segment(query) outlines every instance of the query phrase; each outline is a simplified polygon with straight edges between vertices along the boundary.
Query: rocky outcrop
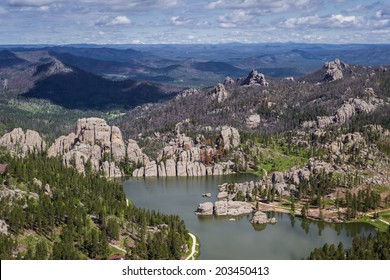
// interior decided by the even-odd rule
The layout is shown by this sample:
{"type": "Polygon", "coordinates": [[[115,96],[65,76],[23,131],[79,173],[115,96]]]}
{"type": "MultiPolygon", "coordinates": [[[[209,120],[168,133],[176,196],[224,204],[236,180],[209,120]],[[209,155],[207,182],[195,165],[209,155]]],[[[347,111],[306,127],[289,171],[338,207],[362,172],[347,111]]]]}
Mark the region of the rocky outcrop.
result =
{"type": "Polygon", "coordinates": [[[8,234],[8,227],[9,227],[5,220],[1,219],[0,220],[0,234],[8,234]]]}
{"type": "MultiPolygon", "coordinates": [[[[154,176],[162,177],[181,176],[195,176],[218,175],[231,174],[234,163],[230,161],[217,163],[213,162],[213,158],[216,148],[202,144],[204,137],[200,134],[194,140],[179,131],[181,126],[177,125],[177,134],[176,138],[169,141],[168,145],[163,148],[154,162],[145,162],[146,166],[135,170],[132,175],[136,177],[147,176],[145,177],[154,176]]],[[[230,149],[240,144],[240,137],[238,131],[234,128],[226,126],[218,129],[220,135],[217,141],[219,145],[223,145],[223,149],[230,149]]]]}
{"type": "Polygon", "coordinates": [[[29,192],[18,189],[12,189],[5,186],[0,186],[0,199],[7,198],[5,199],[12,200],[20,200],[26,197],[29,199],[39,200],[39,196],[37,193],[33,192],[29,192]]]}
{"type": "Polygon", "coordinates": [[[108,178],[115,178],[122,177],[122,173],[119,167],[116,166],[114,162],[110,162],[106,161],[102,163],[101,169],[103,173],[104,176],[108,178]]]}
{"type": "Polygon", "coordinates": [[[254,85],[267,86],[270,84],[265,80],[265,76],[261,73],[259,73],[255,70],[252,70],[247,77],[243,82],[242,85],[252,86],[254,85]]]}
{"type": "Polygon", "coordinates": [[[138,144],[135,148],[134,142],[129,142],[130,145],[126,149],[121,132],[118,127],[107,125],[104,119],[94,118],[85,118],[77,121],[76,126],[76,133],[72,133],[67,136],[62,136],[56,139],[54,143],[48,150],[48,156],[53,157],[63,155],[63,161],[65,165],[72,166],[77,169],[80,173],[84,173],[86,168],[90,168],[94,171],[101,171],[106,176],[111,178],[116,177],[121,177],[122,174],[118,166],[113,162],[123,160],[126,156],[126,152],[130,152],[131,157],[134,161],[139,160],[143,163],[147,160],[139,149],[138,144]]]}
{"type": "Polygon", "coordinates": [[[207,202],[199,204],[195,212],[196,215],[213,215],[214,211],[214,208],[213,203],[210,202],[207,202]]]}
{"type": "Polygon", "coordinates": [[[375,97],[370,96],[365,99],[351,98],[347,101],[339,108],[337,109],[336,113],[332,116],[318,116],[316,122],[310,121],[305,122],[301,125],[305,128],[314,128],[312,127],[324,128],[331,125],[340,125],[345,123],[351,119],[351,118],[357,114],[365,113],[369,113],[377,109],[379,106],[384,104],[384,101],[375,97]]]}
{"type": "Polygon", "coordinates": [[[25,156],[29,152],[43,152],[46,148],[46,143],[36,131],[31,130],[27,130],[25,134],[21,128],[14,128],[10,133],[6,133],[3,137],[0,138],[0,146],[4,147],[16,154],[20,156],[25,156]]]}
{"type": "Polygon", "coordinates": [[[48,149],[47,153],[49,157],[53,157],[64,154],[68,153],[73,147],[76,142],[76,135],[73,133],[71,133],[67,136],[61,136],[55,140],[54,144],[48,149]]]}
{"type": "Polygon", "coordinates": [[[220,103],[222,102],[229,97],[230,94],[229,93],[225,88],[224,85],[219,83],[220,84],[217,84],[211,92],[211,96],[213,100],[217,100],[218,103],[220,103]]]}
{"type": "Polygon", "coordinates": [[[223,126],[220,130],[221,137],[223,141],[223,146],[224,150],[229,150],[236,147],[240,144],[240,135],[237,129],[234,128],[229,126],[223,126]]]}
{"type": "Polygon", "coordinates": [[[348,65],[342,62],[338,59],[335,59],[335,61],[327,62],[325,63],[324,68],[326,69],[326,73],[324,79],[326,81],[334,81],[339,80],[343,78],[343,71],[349,67],[348,65]]]}
{"type": "Polygon", "coordinates": [[[182,98],[185,98],[190,96],[199,94],[200,93],[198,89],[191,88],[189,89],[184,90],[174,98],[177,100],[178,100],[182,98]]]}
{"type": "Polygon", "coordinates": [[[73,69],[67,66],[60,61],[56,59],[52,61],[45,65],[47,67],[38,67],[36,72],[35,75],[44,76],[60,75],[72,73],[73,71],[73,69]]]}
{"type": "Polygon", "coordinates": [[[230,201],[222,200],[224,201],[219,201],[215,202],[214,210],[214,214],[217,216],[235,216],[248,214],[253,212],[255,208],[251,204],[247,202],[237,201],[230,201]]]}
{"type": "Polygon", "coordinates": [[[127,151],[127,156],[129,161],[138,164],[145,165],[149,163],[149,159],[147,155],[142,152],[137,143],[135,140],[130,139],[128,140],[127,151]]]}
{"type": "Polygon", "coordinates": [[[258,212],[255,212],[252,219],[251,218],[251,223],[254,224],[262,224],[273,223],[273,224],[277,222],[278,221],[274,218],[268,219],[266,213],[260,211],[256,211],[258,212]]]}
{"type": "Polygon", "coordinates": [[[261,119],[259,114],[252,114],[247,117],[246,122],[247,127],[252,128],[257,128],[260,123],[261,119]]]}
{"type": "Polygon", "coordinates": [[[236,83],[235,80],[228,76],[225,78],[223,85],[224,84],[226,86],[230,86],[235,84],[236,83]]]}

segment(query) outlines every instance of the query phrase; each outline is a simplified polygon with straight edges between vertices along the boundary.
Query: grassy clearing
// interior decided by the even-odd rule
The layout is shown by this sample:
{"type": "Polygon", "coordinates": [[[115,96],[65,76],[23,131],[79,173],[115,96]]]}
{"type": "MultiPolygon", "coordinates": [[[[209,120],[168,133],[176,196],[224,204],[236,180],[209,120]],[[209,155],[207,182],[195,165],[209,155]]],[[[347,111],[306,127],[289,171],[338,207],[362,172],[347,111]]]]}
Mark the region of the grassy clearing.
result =
{"type": "Polygon", "coordinates": [[[369,224],[375,227],[378,231],[383,232],[387,231],[388,229],[388,225],[379,220],[374,220],[370,217],[369,216],[365,216],[355,220],[351,222],[364,222],[369,224]]]}

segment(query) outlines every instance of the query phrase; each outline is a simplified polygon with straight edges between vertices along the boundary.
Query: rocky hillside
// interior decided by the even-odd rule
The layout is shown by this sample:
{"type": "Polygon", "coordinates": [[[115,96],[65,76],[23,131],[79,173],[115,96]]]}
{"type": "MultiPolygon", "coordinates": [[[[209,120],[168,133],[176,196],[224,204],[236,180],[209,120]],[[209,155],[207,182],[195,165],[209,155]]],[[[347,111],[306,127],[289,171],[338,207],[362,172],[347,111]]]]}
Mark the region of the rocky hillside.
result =
{"type": "Polygon", "coordinates": [[[366,115],[386,111],[389,107],[389,84],[390,74],[385,67],[367,67],[346,64],[337,59],[326,63],[323,68],[312,74],[298,79],[291,78],[279,79],[267,77],[255,70],[246,77],[235,79],[227,77],[224,82],[208,89],[186,89],[173,100],[159,104],[149,104],[132,109],[122,120],[116,123],[133,139],[140,133],[150,135],[156,131],[164,133],[171,131],[175,124],[188,119],[192,130],[201,130],[206,126],[216,127],[226,125],[232,126],[241,131],[248,131],[273,134],[303,127],[324,126],[335,124],[346,124],[361,114],[366,115]]]}

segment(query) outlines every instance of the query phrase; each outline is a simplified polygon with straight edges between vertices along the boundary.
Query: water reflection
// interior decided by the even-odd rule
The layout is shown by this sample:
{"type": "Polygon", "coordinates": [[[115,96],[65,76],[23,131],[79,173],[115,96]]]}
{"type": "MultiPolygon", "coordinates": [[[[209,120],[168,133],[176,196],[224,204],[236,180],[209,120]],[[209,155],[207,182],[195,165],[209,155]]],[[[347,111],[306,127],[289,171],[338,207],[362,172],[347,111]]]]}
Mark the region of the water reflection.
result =
{"type": "Polygon", "coordinates": [[[275,225],[253,226],[250,222],[252,215],[237,217],[214,217],[196,216],[194,212],[198,204],[207,201],[214,202],[217,191],[217,185],[226,182],[255,180],[255,176],[247,175],[191,178],[141,179],[131,179],[123,183],[127,196],[137,206],[161,211],[161,212],[180,215],[184,220],[189,230],[199,237],[201,244],[201,250],[200,259],[299,259],[306,258],[315,247],[321,247],[324,243],[337,244],[341,241],[348,248],[351,244],[352,238],[358,234],[368,235],[375,232],[371,226],[364,224],[333,224],[306,220],[286,214],[269,212],[267,214],[269,218],[275,217],[278,221],[275,225]],[[212,198],[204,198],[201,194],[211,192],[212,198]]]}

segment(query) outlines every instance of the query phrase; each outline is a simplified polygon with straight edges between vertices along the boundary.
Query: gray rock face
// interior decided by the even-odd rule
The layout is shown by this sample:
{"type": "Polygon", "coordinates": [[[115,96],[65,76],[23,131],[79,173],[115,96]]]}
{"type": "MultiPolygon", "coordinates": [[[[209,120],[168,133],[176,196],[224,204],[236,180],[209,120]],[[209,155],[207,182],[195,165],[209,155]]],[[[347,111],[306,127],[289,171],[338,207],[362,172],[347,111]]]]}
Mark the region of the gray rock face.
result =
{"type": "Polygon", "coordinates": [[[235,83],[235,81],[230,77],[228,75],[225,79],[223,84],[226,86],[234,85],[235,83]]]}
{"type": "Polygon", "coordinates": [[[190,96],[199,94],[199,90],[198,90],[194,88],[189,88],[191,89],[187,89],[183,91],[174,98],[177,100],[178,100],[182,98],[185,98],[190,96]]]}
{"type": "Polygon", "coordinates": [[[247,78],[244,80],[243,85],[247,85],[250,86],[255,85],[268,86],[269,84],[270,83],[266,82],[265,77],[262,73],[258,73],[256,70],[252,70],[249,74],[247,78]]]}
{"type": "Polygon", "coordinates": [[[52,76],[50,75],[67,74],[72,72],[74,71],[70,68],[66,66],[60,61],[56,59],[51,63],[51,64],[49,68],[47,69],[46,74],[47,75],[52,76]]]}
{"type": "MultiPolygon", "coordinates": [[[[165,146],[159,154],[156,161],[157,171],[157,175],[155,175],[154,166],[152,172],[146,172],[146,168],[141,168],[133,172],[133,176],[157,176],[161,177],[182,176],[197,176],[216,175],[231,174],[234,163],[229,161],[216,164],[208,161],[208,166],[205,165],[206,157],[212,159],[212,155],[214,151],[212,147],[201,144],[204,138],[202,135],[198,135],[195,140],[192,139],[184,134],[180,134],[180,126],[177,124],[177,137],[169,142],[167,146],[165,146]]],[[[220,137],[224,143],[224,147],[230,147],[239,145],[239,136],[238,132],[235,128],[227,127],[222,128],[218,128],[224,130],[220,137]],[[224,136],[227,142],[223,141],[224,136]]]]}
{"type": "Polygon", "coordinates": [[[8,224],[2,219],[0,219],[0,234],[8,234],[8,224]]]}
{"type": "Polygon", "coordinates": [[[229,150],[236,147],[240,144],[240,135],[237,129],[229,126],[223,126],[221,129],[221,135],[224,145],[224,147],[222,147],[226,150],[229,150]]]}
{"type": "Polygon", "coordinates": [[[254,207],[249,203],[248,202],[234,201],[227,201],[223,200],[225,201],[219,201],[215,202],[214,213],[218,216],[222,216],[226,215],[231,216],[235,216],[248,214],[254,211],[254,207]]]}
{"type": "Polygon", "coordinates": [[[373,97],[367,97],[369,98],[362,99],[356,98],[352,98],[345,102],[341,107],[337,109],[336,113],[332,116],[318,116],[316,123],[310,122],[312,121],[305,122],[301,125],[305,128],[312,128],[316,126],[319,128],[323,128],[327,127],[331,125],[340,125],[345,123],[351,119],[351,118],[357,114],[364,113],[369,113],[375,111],[379,106],[384,104],[384,100],[373,97]]]}
{"type": "Polygon", "coordinates": [[[228,98],[230,94],[227,92],[224,86],[224,85],[219,83],[212,91],[211,93],[212,99],[217,100],[219,104],[220,103],[222,102],[227,98],[228,98]]]}
{"type": "Polygon", "coordinates": [[[199,204],[197,210],[196,209],[195,214],[200,215],[213,215],[214,209],[213,203],[209,202],[207,202],[199,204]]]}
{"type": "Polygon", "coordinates": [[[48,150],[48,156],[50,157],[54,157],[58,155],[65,154],[69,152],[72,149],[75,142],[76,135],[73,133],[71,133],[67,136],[61,136],[55,140],[55,142],[48,150]]]}
{"type": "Polygon", "coordinates": [[[41,152],[46,149],[46,143],[36,131],[27,130],[25,134],[21,128],[14,128],[10,133],[6,133],[3,137],[0,138],[0,146],[4,147],[16,154],[23,157],[29,152],[35,152],[33,151],[41,152]]]}
{"type": "Polygon", "coordinates": [[[140,164],[145,165],[149,163],[149,159],[147,155],[142,152],[137,143],[135,140],[129,139],[128,141],[127,150],[127,154],[128,160],[137,164],[140,164]]]}
{"type": "Polygon", "coordinates": [[[252,219],[251,218],[251,223],[254,224],[264,224],[268,223],[268,219],[266,214],[264,212],[258,211],[254,213],[254,215],[252,219]]]}
{"type": "Polygon", "coordinates": [[[343,78],[343,71],[349,67],[348,65],[342,62],[339,59],[335,59],[335,61],[327,62],[325,63],[324,67],[327,71],[325,76],[324,79],[326,81],[334,81],[339,80],[343,78]]]}
{"type": "Polygon", "coordinates": [[[102,170],[105,177],[112,178],[117,178],[122,177],[122,173],[119,167],[116,166],[114,162],[110,162],[106,161],[102,163],[101,171],[102,170]]]}
{"type": "Polygon", "coordinates": [[[272,176],[272,183],[275,184],[280,183],[284,183],[284,176],[282,172],[274,172],[272,176]]]}
{"type": "Polygon", "coordinates": [[[148,177],[157,177],[158,175],[158,170],[157,165],[155,161],[152,161],[148,163],[145,167],[145,176],[148,177]]]}
{"type": "MultiPolygon", "coordinates": [[[[48,150],[48,156],[53,157],[63,155],[63,161],[65,165],[72,166],[82,173],[84,173],[87,162],[90,161],[92,170],[97,171],[102,171],[105,176],[110,177],[118,177],[122,176],[120,169],[114,163],[115,160],[119,161],[124,159],[126,155],[126,149],[121,132],[118,127],[107,125],[104,119],[94,118],[85,118],[77,121],[76,128],[76,133],[72,133],[67,136],[62,136],[56,139],[54,144],[48,150]],[[105,159],[103,163],[100,162],[105,159]]],[[[133,153],[130,144],[130,154],[138,159],[142,154],[133,153]]]]}
{"type": "Polygon", "coordinates": [[[253,114],[247,117],[249,118],[246,119],[246,123],[247,127],[252,128],[257,128],[260,123],[261,119],[259,114],[253,114]]]}

